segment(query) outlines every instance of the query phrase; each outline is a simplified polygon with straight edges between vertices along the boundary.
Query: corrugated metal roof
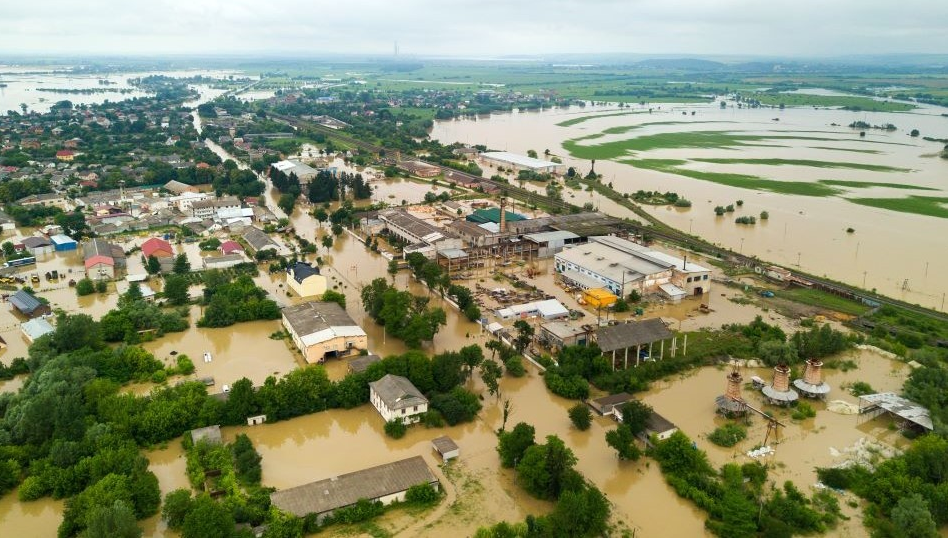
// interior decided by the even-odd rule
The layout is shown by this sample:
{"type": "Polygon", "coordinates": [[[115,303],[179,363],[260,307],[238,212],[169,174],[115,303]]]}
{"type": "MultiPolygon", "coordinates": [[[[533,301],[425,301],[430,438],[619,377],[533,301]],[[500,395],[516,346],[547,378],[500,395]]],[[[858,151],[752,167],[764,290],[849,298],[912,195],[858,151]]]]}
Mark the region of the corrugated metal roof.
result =
{"type": "Polygon", "coordinates": [[[600,328],[596,334],[597,343],[602,351],[608,352],[651,343],[670,338],[674,335],[660,319],[653,318],[646,320],[621,324],[600,328]]]}
{"type": "Polygon", "coordinates": [[[437,480],[421,456],[410,458],[349,473],[272,493],[271,500],[274,506],[300,517],[310,514],[321,514],[356,503],[360,499],[373,500],[404,491],[412,486],[424,483],[436,484],[437,480]]]}
{"type": "Polygon", "coordinates": [[[42,302],[24,290],[20,290],[9,297],[10,303],[18,310],[24,314],[28,315],[32,314],[35,310],[43,304],[42,302]]]}

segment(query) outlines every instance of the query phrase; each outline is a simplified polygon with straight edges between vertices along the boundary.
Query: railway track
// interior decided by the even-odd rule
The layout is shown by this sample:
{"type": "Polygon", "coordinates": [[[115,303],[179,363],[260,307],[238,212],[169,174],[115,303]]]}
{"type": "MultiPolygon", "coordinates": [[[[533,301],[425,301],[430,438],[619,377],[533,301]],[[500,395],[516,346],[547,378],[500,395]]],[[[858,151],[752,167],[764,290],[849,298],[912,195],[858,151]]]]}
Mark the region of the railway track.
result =
{"type": "MultiPolygon", "coordinates": [[[[948,322],[948,314],[895,299],[870,293],[859,288],[801,272],[793,271],[794,277],[804,286],[816,288],[829,293],[854,300],[870,306],[887,305],[948,322]]],[[[676,244],[690,249],[713,254],[720,258],[727,259],[746,266],[754,266],[766,262],[762,260],[734,252],[662,225],[660,230],[656,224],[662,224],[644,211],[632,211],[638,216],[642,217],[653,225],[646,226],[629,223],[626,224],[631,230],[641,235],[647,234],[652,237],[676,244]]],[[[533,205],[544,205],[565,213],[571,213],[581,211],[580,207],[561,200],[553,200],[542,194],[507,183],[486,178],[427,161],[421,161],[440,169],[444,173],[449,173],[451,177],[475,181],[506,191],[507,195],[533,205]]],[[[334,138],[347,144],[380,156],[389,153],[385,148],[357,139],[333,129],[311,122],[283,115],[271,114],[269,115],[297,128],[304,127],[334,138]]]]}

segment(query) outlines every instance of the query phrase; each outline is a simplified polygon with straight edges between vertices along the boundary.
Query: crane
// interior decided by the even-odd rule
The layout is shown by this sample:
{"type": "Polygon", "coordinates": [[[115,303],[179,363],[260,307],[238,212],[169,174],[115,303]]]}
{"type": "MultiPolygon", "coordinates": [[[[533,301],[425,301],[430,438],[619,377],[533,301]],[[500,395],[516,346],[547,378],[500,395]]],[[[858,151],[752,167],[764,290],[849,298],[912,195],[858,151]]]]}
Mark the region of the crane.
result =
{"type": "Polygon", "coordinates": [[[742,398],[729,396],[730,399],[740,404],[742,407],[755,413],[767,420],[767,430],[763,444],[765,447],[770,437],[772,431],[774,435],[775,442],[779,444],[780,432],[779,428],[786,426],[775,418],[763,411],[750,405],[742,398]]]}

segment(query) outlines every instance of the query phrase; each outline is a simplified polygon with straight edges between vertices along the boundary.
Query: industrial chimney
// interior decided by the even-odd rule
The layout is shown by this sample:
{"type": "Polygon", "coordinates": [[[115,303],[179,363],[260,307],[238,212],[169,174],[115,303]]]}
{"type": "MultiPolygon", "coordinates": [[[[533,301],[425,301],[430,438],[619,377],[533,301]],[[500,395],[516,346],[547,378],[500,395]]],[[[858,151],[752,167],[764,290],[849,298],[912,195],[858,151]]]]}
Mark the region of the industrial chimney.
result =
{"type": "Polygon", "coordinates": [[[822,367],[823,363],[818,359],[807,359],[803,377],[804,378],[793,380],[794,387],[801,392],[804,396],[812,398],[824,398],[830,391],[830,386],[822,380],[822,367]]]}
{"type": "Polygon", "coordinates": [[[728,374],[727,378],[725,394],[717,397],[715,401],[718,412],[728,417],[741,416],[745,414],[747,410],[745,403],[741,395],[742,383],[743,379],[739,372],[735,369],[728,374]]]}
{"type": "Polygon", "coordinates": [[[503,196],[501,196],[500,201],[500,206],[499,229],[500,233],[502,234],[506,233],[506,198],[503,196]]]}
{"type": "Polygon", "coordinates": [[[776,405],[788,405],[797,400],[798,396],[797,392],[790,388],[790,381],[789,379],[790,369],[787,364],[781,363],[774,368],[774,373],[772,382],[770,386],[766,386],[761,390],[770,403],[776,405]]]}

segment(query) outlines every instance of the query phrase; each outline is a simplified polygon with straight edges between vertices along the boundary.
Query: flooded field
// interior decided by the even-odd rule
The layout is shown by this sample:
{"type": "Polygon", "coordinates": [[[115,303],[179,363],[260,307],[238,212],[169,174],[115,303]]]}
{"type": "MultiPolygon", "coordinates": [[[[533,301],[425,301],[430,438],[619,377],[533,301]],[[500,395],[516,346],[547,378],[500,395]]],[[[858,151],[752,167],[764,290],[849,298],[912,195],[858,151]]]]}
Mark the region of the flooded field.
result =
{"type": "MultiPolygon", "coordinates": [[[[39,67],[35,68],[0,66],[0,82],[7,85],[0,88],[0,114],[6,114],[10,109],[22,113],[21,104],[26,104],[29,111],[44,113],[48,111],[57,101],[68,100],[75,104],[98,104],[107,101],[114,102],[150,95],[128,84],[128,79],[155,75],[184,78],[200,75],[212,77],[223,77],[238,73],[230,71],[213,71],[203,70],[92,74],[77,74],[68,72],[65,66],[61,68],[39,67]],[[62,91],[71,89],[88,90],[97,90],[96,93],[76,93],[62,91]],[[40,91],[41,88],[55,91],[40,91]],[[109,83],[99,83],[100,79],[109,83]]],[[[209,88],[196,88],[203,93],[215,93],[209,88]]]]}
{"type": "MultiPolygon", "coordinates": [[[[947,196],[948,161],[935,157],[942,145],[907,136],[908,129],[919,129],[924,137],[948,138],[948,123],[939,115],[945,109],[925,106],[907,113],[872,113],[810,108],[766,109],[740,109],[701,104],[657,105],[651,114],[636,105],[632,111],[645,113],[600,117],[565,126],[556,124],[616,109],[589,107],[494,115],[472,119],[435,122],[431,137],[447,144],[456,141],[525,154],[531,148],[541,153],[547,149],[584,175],[590,169],[590,160],[573,158],[562,146],[571,139],[596,136],[579,143],[591,145],[650,135],[671,135],[679,140],[686,133],[721,132],[772,138],[734,149],[701,147],[673,149],[658,147],[633,154],[639,158],[689,161],[685,168],[708,172],[753,175],[786,182],[816,183],[819,179],[834,181],[839,192],[830,196],[802,196],[742,188],[602,159],[596,161],[596,170],[621,193],[640,190],[674,191],[694,202],[691,209],[645,206],[652,214],[678,229],[695,233],[717,244],[781,264],[872,289],[899,299],[941,309],[948,284],[932,269],[948,262],[948,237],[929,234],[943,219],[858,205],[846,199],[860,197],[947,196]],[[897,125],[896,132],[869,128],[864,139],[846,125],[855,121],[897,125]],[[754,226],[734,225],[734,216],[756,215],[766,210],[771,218],[754,226]],[[744,201],[734,214],[716,218],[712,208],[737,202],[744,201]],[[755,164],[735,162],[704,162],[695,160],[757,160],[755,164]],[[783,159],[784,165],[769,165],[760,160],[783,159]],[[861,187],[843,186],[846,182],[875,183],[861,187]],[[838,168],[841,161],[864,168],[838,168]],[[830,165],[802,166],[809,160],[830,165]]],[[[580,205],[588,201],[605,212],[620,216],[632,216],[628,211],[590,192],[567,192],[567,199],[580,205]]],[[[485,176],[495,172],[486,167],[485,176]]]]}

